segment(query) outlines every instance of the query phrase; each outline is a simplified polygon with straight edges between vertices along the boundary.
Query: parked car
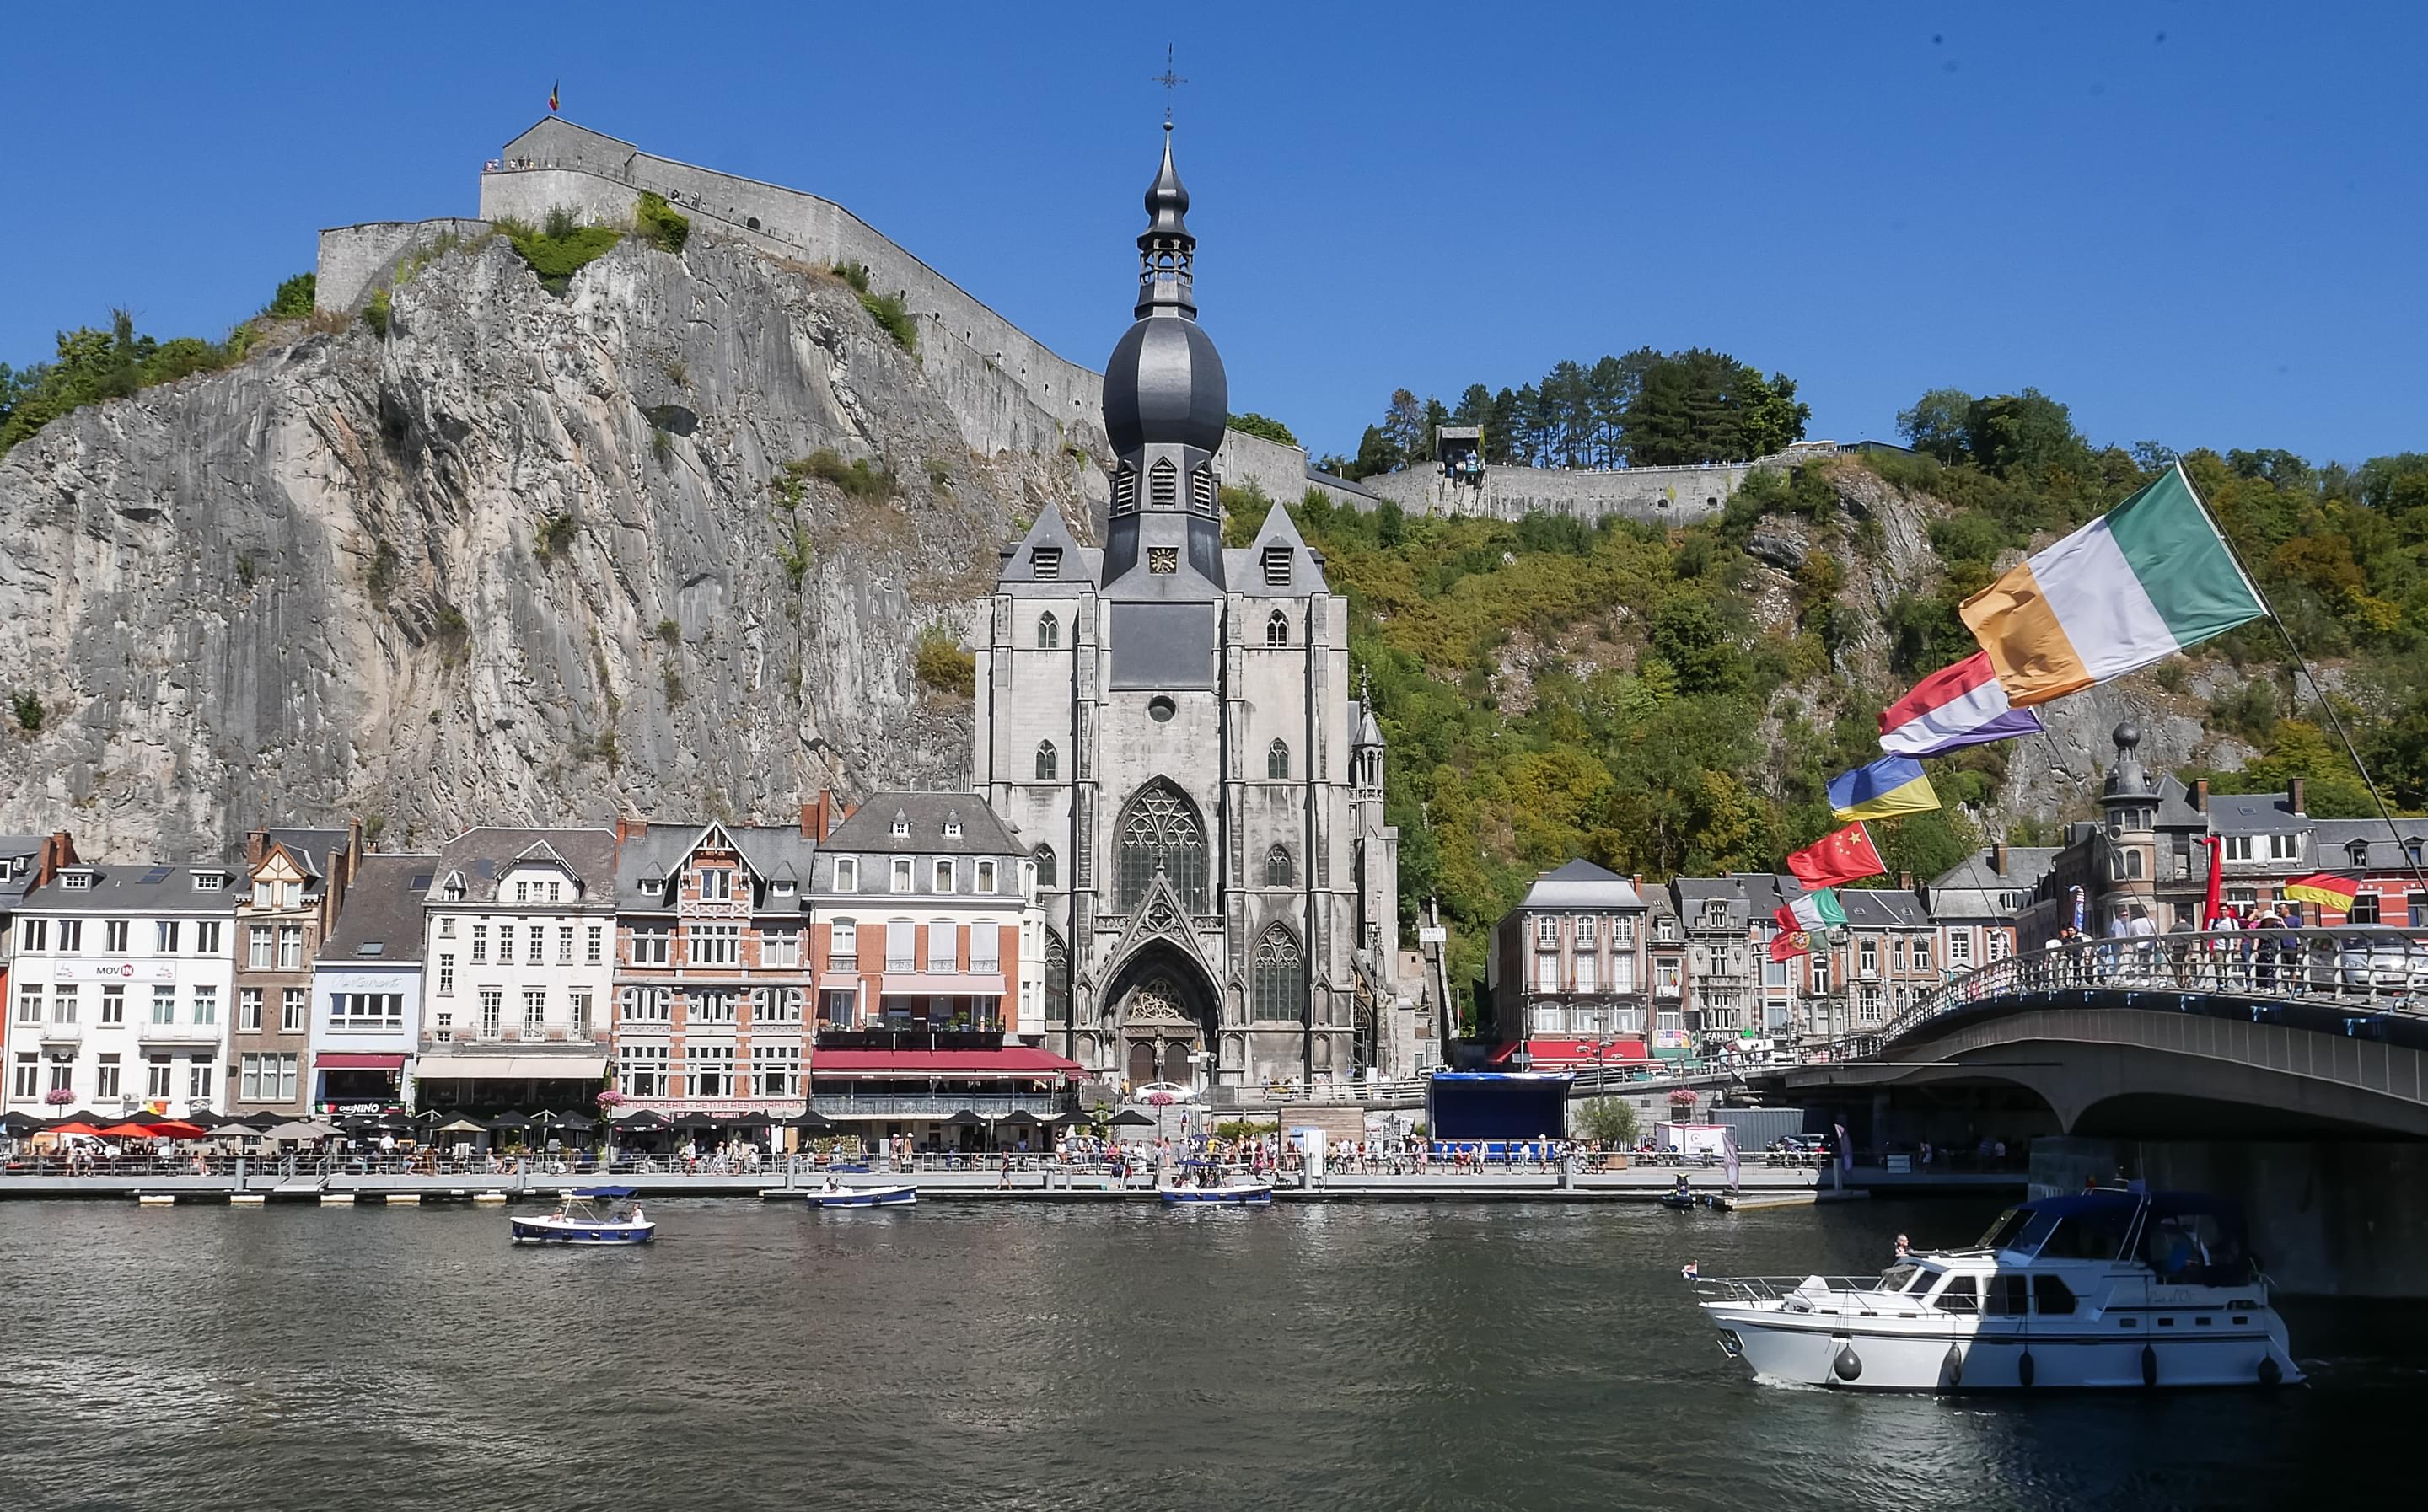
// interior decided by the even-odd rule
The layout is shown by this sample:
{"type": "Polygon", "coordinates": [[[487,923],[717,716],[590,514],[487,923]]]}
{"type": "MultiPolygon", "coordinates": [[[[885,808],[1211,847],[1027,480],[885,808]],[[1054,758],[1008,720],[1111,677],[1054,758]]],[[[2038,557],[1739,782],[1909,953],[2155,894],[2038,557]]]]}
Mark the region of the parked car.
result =
{"type": "Polygon", "coordinates": [[[2400,995],[2428,989],[2428,949],[2402,931],[2386,925],[2358,925],[2337,932],[2338,977],[2345,993],[2369,992],[2400,995]]]}

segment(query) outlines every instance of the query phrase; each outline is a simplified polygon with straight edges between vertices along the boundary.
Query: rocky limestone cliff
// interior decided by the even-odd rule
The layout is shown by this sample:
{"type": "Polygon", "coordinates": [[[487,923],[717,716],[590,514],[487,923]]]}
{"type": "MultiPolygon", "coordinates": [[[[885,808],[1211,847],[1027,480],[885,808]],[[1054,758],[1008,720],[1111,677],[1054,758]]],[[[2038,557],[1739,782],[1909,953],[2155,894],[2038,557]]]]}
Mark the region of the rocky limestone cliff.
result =
{"type": "Polygon", "coordinates": [[[250,824],[371,817],[388,848],[433,842],[468,822],[608,821],[619,812],[784,818],[815,790],[959,782],[968,758],[967,702],[914,684],[911,648],[931,626],[959,636],[1008,536],[1049,498],[1078,506],[1101,487],[1101,436],[1074,434],[1064,453],[980,457],[907,354],[831,279],[706,236],[677,256],[628,240],[551,298],[502,240],[449,252],[398,290],[385,339],[361,324],[258,353],[238,368],[76,412],[0,458],[0,686],[39,698],[41,728],[1,737],[0,831],[72,829],[87,854],[167,858],[221,852],[250,824]],[[822,449],[894,470],[895,489],[860,497],[817,478],[783,485],[782,464],[822,449]]]}

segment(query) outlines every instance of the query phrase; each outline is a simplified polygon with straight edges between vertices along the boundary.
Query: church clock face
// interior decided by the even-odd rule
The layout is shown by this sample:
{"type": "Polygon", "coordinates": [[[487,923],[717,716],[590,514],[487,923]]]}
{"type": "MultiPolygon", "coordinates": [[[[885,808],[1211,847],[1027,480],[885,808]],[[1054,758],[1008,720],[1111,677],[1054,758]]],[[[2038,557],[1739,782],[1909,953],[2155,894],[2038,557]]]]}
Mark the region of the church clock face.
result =
{"type": "Polygon", "coordinates": [[[1165,576],[1176,575],[1178,549],[1174,546],[1151,546],[1147,548],[1148,569],[1151,575],[1165,576]]]}

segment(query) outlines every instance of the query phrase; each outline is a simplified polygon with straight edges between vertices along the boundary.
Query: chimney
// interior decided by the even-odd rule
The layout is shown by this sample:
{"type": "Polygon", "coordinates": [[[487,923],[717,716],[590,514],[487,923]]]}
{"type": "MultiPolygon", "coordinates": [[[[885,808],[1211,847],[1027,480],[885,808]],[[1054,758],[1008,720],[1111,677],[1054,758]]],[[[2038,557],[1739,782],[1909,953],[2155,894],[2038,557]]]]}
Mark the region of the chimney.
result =
{"type": "Polygon", "coordinates": [[[2207,813],[2210,783],[2207,777],[2196,779],[2192,785],[2190,794],[2190,805],[2195,812],[2207,813]]]}
{"type": "Polygon", "coordinates": [[[800,834],[802,838],[814,841],[824,841],[830,830],[830,795],[823,789],[813,800],[800,806],[800,834]]]}
{"type": "Polygon", "coordinates": [[[2295,776],[2289,779],[2289,801],[2291,813],[2297,816],[2306,816],[2305,796],[2305,777],[2295,776]]]}
{"type": "Polygon", "coordinates": [[[248,832],[244,842],[243,853],[245,863],[248,869],[258,867],[266,854],[269,843],[266,830],[256,829],[248,832]]]}
{"type": "Polygon", "coordinates": [[[2004,876],[2008,870],[2008,845],[2003,839],[1993,843],[1990,854],[1992,869],[1994,874],[2004,876]]]}
{"type": "Polygon", "coordinates": [[[349,859],[349,876],[358,864],[366,850],[363,820],[358,816],[354,816],[350,822],[346,854],[349,859]]]}
{"type": "Polygon", "coordinates": [[[618,845],[628,840],[645,837],[648,832],[648,822],[645,819],[628,816],[618,816],[615,830],[618,845]]]}

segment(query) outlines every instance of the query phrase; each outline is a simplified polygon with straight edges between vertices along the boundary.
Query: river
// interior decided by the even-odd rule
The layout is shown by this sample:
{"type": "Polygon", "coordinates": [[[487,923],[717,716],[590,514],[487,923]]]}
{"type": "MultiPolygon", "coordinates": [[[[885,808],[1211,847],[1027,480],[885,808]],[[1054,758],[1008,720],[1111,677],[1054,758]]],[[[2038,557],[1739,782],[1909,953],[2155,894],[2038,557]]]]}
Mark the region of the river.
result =
{"type": "Polygon", "coordinates": [[[2290,1309],[2295,1346],[2315,1384],[2276,1393],[1931,1400],[1758,1389],[1715,1347],[1677,1275],[1690,1258],[1708,1275],[1878,1269],[1898,1229],[1928,1244],[1972,1238],[1989,1215],[1979,1203],[1875,1203],[1730,1215],[1675,1214],[1649,1207],[1343,1205],[1170,1213],[1144,1205],[1042,1207],[933,1202],[913,1211],[835,1212],[702,1198],[650,1203],[664,1238],[646,1251],[515,1251],[497,1210],[145,1209],[99,1202],[0,1204],[0,1508],[2016,1508],[2262,1506],[2334,1494],[2402,1447],[2428,1410],[2419,1312],[2340,1304],[2290,1309]]]}

